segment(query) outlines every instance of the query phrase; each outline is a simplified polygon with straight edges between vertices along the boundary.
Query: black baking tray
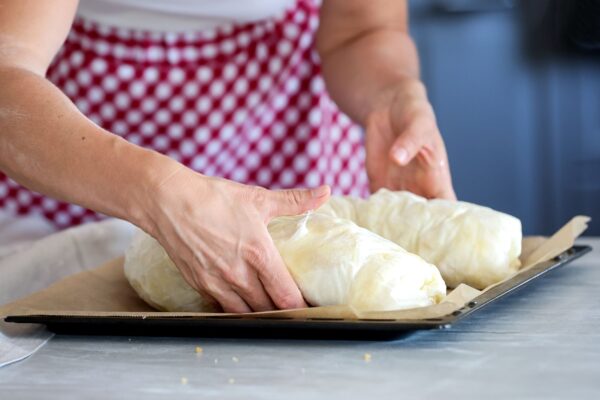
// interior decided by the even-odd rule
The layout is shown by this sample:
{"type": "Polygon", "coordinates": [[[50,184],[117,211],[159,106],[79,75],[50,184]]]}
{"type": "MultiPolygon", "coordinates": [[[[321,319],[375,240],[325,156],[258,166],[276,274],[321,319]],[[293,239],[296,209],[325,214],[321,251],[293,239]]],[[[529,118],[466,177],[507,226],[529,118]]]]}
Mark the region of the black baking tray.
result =
{"type": "Polygon", "coordinates": [[[9,316],[4,319],[8,322],[45,324],[53,332],[63,334],[149,336],[235,337],[258,338],[327,339],[345,339],[386,340],[399,338],[412,331],[427,329],[448,329],[453,324],[556,268],[563,266],[591,251],[591,246],[575,246],[551,260],[541,263],[486,291],[458,310],[444,317],[421,320],[400,320],[396,319],[366,320],[354,320],[323,318],[296,319],[288,318],[262,318],[238,316],[198,317],[157,317],[55,316],[43,315],[9,316]]]}

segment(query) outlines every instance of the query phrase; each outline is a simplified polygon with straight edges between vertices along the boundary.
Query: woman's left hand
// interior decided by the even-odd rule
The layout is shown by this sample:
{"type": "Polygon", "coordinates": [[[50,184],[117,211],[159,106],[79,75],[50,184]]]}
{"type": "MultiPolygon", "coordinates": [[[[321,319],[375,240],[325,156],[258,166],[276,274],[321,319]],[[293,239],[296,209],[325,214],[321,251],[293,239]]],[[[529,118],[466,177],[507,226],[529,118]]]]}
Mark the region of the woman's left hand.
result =
{"type": "Polygon", "coordinates": [[[452,184],[447,155],[444,143],[437,125],[433,109],[427,98],[424,86],[420,81],[410,80],[399,85],[382,96],[382,100],[366,117],[366,166],[372,192],[384,187],[393,190],[407,190],[428,198],[457,199],[452,184]]]}

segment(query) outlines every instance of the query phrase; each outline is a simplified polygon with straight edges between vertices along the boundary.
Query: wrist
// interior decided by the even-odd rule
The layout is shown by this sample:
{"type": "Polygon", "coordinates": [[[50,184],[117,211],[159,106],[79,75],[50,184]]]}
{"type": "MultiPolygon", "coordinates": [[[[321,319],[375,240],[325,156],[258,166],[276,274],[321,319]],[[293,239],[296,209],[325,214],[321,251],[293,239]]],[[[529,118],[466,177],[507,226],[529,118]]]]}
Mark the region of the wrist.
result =
{"type": "Polygon", "coordinates": [[[406,104],[423,101],[428,102],[427,92],[425,86],[420,79],[409,77],[401,77],[394,82],[377,91],[376,95],[373,95],[369,105],[366,108],[366,112],[362,120],[364,124],[370,115],[376,112],[389,108],[392,103],[398,102],[402,104],[406,104]]]}
{"type": "Polygon", "coordinates": [[[141,153],[133,161],[137,167],[133,168],[136,175],[135,183],[132,185],[126,208],[127,220],[154,236],[157,230],[157,219],[159,216],[162,203],[166,201],[165,192],[167,189],[165,183],[175,175],[180,170],[185,168],[185,166],[166,156],[157,152],[145,149],[140,149],[141,153]]]}

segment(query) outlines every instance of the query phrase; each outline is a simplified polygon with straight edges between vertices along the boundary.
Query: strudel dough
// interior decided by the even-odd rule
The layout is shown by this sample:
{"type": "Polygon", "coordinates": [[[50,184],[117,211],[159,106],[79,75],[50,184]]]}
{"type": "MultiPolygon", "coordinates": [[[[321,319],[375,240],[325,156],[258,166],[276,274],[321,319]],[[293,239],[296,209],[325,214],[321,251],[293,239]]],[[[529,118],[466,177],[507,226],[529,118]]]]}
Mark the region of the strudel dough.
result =
{"type": "MultiPolygon", "coordinates": [[[[313,306],[337,305],[346,304],[360,311],[378,311],[420,307],[437,303],[445,296],[446,286],[437,268],[416,255],[409,253],[394,243],[358,226],[349,220],[320,213],[311,213],[300,216],[275,218],[267,227],[283,259],[306,300],[313,306]]],[[[170,311],[214,311],[213,306],[207,302],[187,284],[158,242],[140,230],[126,255],[125,273],[132,286],[144,300],[158,309],[170,311]]]]}
{"type": "Polygon", "coordinates": [[[405,309],[425,306],[437,303],[445,296],[446,286],[437,268],[416,255],[406,251],[396,244],[360,227],[348,220],[317,213],[312,213],[301,216],[276,218],[269,225],[269,231],[279,251],[305,298],[310,304],[323,306],[330,305],[347,304],[360,311],[405,309]]]}
{"type": "Polygon", "coordinates": [[[519,257],[521,252],[522,233],[520,220],[512,216],[481,206],[469,203],[436,199],[429,200],[406,191],[394,192],[382,189],[366,200],[347,197],[332,197],[318,212],[338,216],[342,215],[351,219],[360,226],[394,242],[410,252],[417,254],[427,261],[438,267],[448,287],[456,287],[462,282],[480,290],[515,273],[520,265],[519,257]]]}
{"type": "Polygon", "coordinates": [[[197,291],[188,285],[161,245],[153,238],[141,230],[137,231],[125,255],[124,270],[126,277],[133,288],[142,299],[150,305],[159,310],[166,311],[198,312],[203,311],[209,312],[218,311],[216,306],[199,295],[197,291]]]}

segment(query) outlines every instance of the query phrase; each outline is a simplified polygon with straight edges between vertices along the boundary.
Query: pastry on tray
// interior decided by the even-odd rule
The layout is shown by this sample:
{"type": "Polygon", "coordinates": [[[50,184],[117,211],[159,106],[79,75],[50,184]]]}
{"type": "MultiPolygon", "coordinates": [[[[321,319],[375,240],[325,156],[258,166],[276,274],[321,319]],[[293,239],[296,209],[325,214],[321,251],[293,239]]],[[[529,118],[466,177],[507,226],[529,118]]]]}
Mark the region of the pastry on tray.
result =
{"type": "MultiPolygon", "coordinates": [[[[395,192],[381,190],[366,200],[336,196],[316,211],[298,216],[276,218],[270,222],[268,228],[276,246],[305,299],[313,306],[346,305],[360,311],[383,311],[421,307],[439,303],[446,294],[446,287],[455,287],[463,282],[480,290],[517,272],[521,247],[521,225],[518,219],[488,208],[464,202],[441,200],[428,200],[408,192],[395,192]]],[[[125,275],[140,297],[157,309],[169,311],[215,312],[219,308],[206,300],[187,284],[160,244],[141,230],[134,239],[125,257],[125,275]]]]}

